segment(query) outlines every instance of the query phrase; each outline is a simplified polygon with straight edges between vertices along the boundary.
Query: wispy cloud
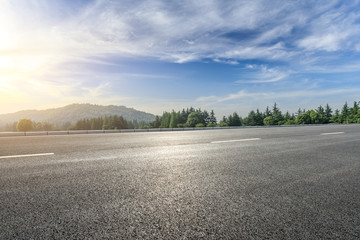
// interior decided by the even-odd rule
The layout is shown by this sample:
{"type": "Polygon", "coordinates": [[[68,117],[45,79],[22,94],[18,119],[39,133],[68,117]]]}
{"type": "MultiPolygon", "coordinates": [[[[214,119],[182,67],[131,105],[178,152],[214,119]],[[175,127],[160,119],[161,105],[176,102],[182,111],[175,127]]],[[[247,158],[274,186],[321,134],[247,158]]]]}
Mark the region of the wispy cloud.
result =
{"type": "Polygon", "coordinates": [[[238,61],[234,60],[224,59],[220,59],[216,58],[212,61],[219,63],[221,63],[233,65],[238,65],[239,63],[238,61]]]}
{"type": "Polygon", "coordinates": [[[242,73],[243,76],[241,80],[237,80],[235,83],[243,84],[244,83],[272,83],[277,82],[283,80],[287,77],[289,76],[289,74],[278,69],[274,68],[269,68],[268,66],[264,65],[259,65],[249,64],[245,66],[246,70],[242,73]]]}
{"type": "Polygon", "coordinates": [[[298,41],[298,46],[309,51],[320,50],[332,52],[332,51],[345,50],[356,50],[356,46],[360,32],[360,28],[358,21],[359,1],[355,1],[349,4],[340,4],[341,6],[337,8],[329,10],[318,17],[313,21],[309,22],[308,30],[310,33],[306,36],[298,41]]]}
{"type": "Polygon", "coordinates": [[[217,62],[236,64],[238,60],[250,59],[289,60],[302,55],[301,49],[334,51],[344,48],[357,51],[357,40],[360,35],[360,29],[357,23],[357,13],[350,8],[354,5],[346,5],[333,9],[339,1],[330,1],[325,4],[314,1],[302,4],[284,3],[280,1],[241,1],[219,2],[215,1],[201,2],[188,1],[170,4],[161,0],[129,2],[105,1],[88,1],[84,6],[62,5],[45,1],[22,2],[23,7],[13,6],[8,2],[0,13],[5,23],[1,24],[3,36],[8,36],[15,29],[19,30],[10,38],[15,40],[15,45],[8,39],[1,39],[0,48],[11,46],[15,49],[47,50],[48,54],[60,56],[56,61],[67,61],[72,57],[85,60],[88,56],[103,56],[107,54],[114,54],[120,56],[145,56],[180,63],[210,58],[217,62]],[[60,17],[55,8],[61,9],[65,16],[60,17]],[[28,32],[23,26],[34,29],[28,32]],[[20,14],[24,16],[21,20],[17,19],[20,14]],[[9,19],[14,20],[9,27],[9,19]],[[38,17],[29,19],[29,15],[38,17]],[[300,49],[294,48],[295,43],[300,49]]]}
{"type": "MultiPolygon", "coordinates": [[[[99,55],[109,53],[130,56],[149,56],[180,63],[205,58],[219,59],[223,58],[240,59],[262,58],[273,59],[288,58],[299,53],[290,49],[284,45],[295,33],[295,29],[304,29],[306,24],[310,25],[309,33],[297,41],[300,48],[314,49],[336,50],[345,44],[351,37],[359,36],[358,27],[353,24],[357,17],[354,13],[347,17],[349,9],[343,7],[316,17],[320,13],[330,9],[336,2],[321,3],[311,2],[312,6],[311,10],[307,7],[275,1],[270,2],[258,1],[202,2],[201,4],[190,1],[171,5],[163,1],[120,2],[112,1],[93,1],[85,6],[78,7],[76,12],[70,10],[73,6],[63,6],[65,12],[69,12],[65,19],[54,19],[44,27],[42,23],[45,17],[49,19],[47,11],[53,12],[57,4],[52,5],[38,0],[39,4],[27,4],[28,10],[25,16],[29,16],[29,12],[38,14],[37,18],[31,22],[32,27],[39,30],[35,36],[33,31],[28,33],[32,35],[24,39],[28,42],[46,42],[49,48],[65,51],[70,55],[99,55]],[[279,22],[279,15],[282,15],[283,23],[279,22]]],[[[19,10],[12,8],[10,14],[17,15],[19,10]]]]}
{"type": "Polygon", "coordinates": [[[199,102],[204,101],[211,101],[219,103],[225,102],[242,99],[266,99],[270,100],[274,102],[279,99],[287,99],[304,98],[315,97],[332,96],[342,94],[358,93],[360,90],[360,88],[346,88],[342,89],[311,90],[289,91],[275,92],[271,91],[263,92],[251,92],[243,90],[235,93],[229,94],[225,96],[218,96],[200,97],[195,100],[199,102]]]}

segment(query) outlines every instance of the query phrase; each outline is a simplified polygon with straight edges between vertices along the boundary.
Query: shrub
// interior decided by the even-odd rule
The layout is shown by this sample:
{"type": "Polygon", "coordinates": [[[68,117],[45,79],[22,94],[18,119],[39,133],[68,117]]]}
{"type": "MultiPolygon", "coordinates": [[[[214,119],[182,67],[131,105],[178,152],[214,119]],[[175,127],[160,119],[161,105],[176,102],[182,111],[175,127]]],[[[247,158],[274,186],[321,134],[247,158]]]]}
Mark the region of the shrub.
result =
{"type": "Polygon", "coordinates": [[[227,127],[228,125],[226,122],[222,121],[217,125],[220,127],[227,127]]]}

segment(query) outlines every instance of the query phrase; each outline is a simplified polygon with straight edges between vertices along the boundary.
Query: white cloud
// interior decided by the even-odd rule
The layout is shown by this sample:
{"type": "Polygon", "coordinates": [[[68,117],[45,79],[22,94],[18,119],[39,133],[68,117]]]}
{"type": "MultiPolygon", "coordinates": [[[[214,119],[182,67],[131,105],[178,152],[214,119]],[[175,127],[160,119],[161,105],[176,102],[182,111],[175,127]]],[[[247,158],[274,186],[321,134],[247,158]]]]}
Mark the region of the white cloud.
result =
{"type": "Polygon", "coordinates": [[[248,69],[248,71],[243,71],[246,72],[242,74],[242,79],[235,82],[240,84],[245,83],[272,83],[281,81],[286,79],[289,75],[289,73],[285,72],[282,71],[276,68],[270,68],[266,65],[257,65],[253,64],[251,65],[246,65],[244,69],[248,69]]]}
{"type": "Polygon", "coordinates": [[[298,41],[298,46],[310,51],[319,50],[329,51],[348,50],[356,50],[356,47],[360,33],[360,27],[358,23],[358,13],[352,11],[357,8],[359,3],[356,1],[349,4],[344,4],[339,8],[330,10],[321,15],[314,20],[310,22],[309,27],[310,34],[304,37],[298,41]]]}
{"type": "MultiPolygon", "coordinates": [[[[348,8],[340,9],[340,13],[333,12],[322,14],[335,4],[334,2],[322,3],[310,2],[313,6],[310,10],[302,7],[302,5],[287,4],[280,1],[236,1],[224,2],[210,1],[200,2],[188,1],[170,4],[161,0],[133,2],[99,1],[80,7],[77,11],[71,10],[72,6],[61,6],[65,12],[71,12],[63,19],[51,18],[50,14],[57,11],[56,7],[62,9],[55,3],[50,3],[33,5],[27,2],[27,10],[20,7],[12,8],[5,5],[5,10],[0,11],[6,23],[1,25],[3,29],[2,36],[6,36],[10,34],[8,23],[11,19],[17,36],[10,36],[18,42],[16,49],[22,49],[27,48],[45,50],[50,54],[56,54],[61,57],[57,61],[66,61],[71,57],[103,56],[107,54],[114,54],[120,56],[147,56],[169,61],[181,63],[209,58],[219,61],[223,59],[228,59],[223,63],[236,64],[236,60],[252,59],[287,60],[302,53],[295,49],[289,49],[282,41],[292,37],[292,31],[297,28],[305,28],[308,24],[311,32],[308,36],[306,30],[297,42],[298,46],[310,50],[324,50],[333,51],[344,47],[342,43],[347,42],[349,37],[359,36],[359,29],[354,23],[356,15],[346,16],[348,8]],[[34,14],[38,16],[25,24],[30,16],[34,14]],[[24,16],[21,20],[16,20],[20,14],[24,16]],[[282,21],[278,20],[281,14],[282,21]]],[[[0,47],[8,46],[9,42],[2,39],[0,47]]]]}
{"type": "Polygon", "coordinates": [[[340,49],[340,44],[342,39],[346,38],[346,36],[341,36],[341,37],[336,33],[332,34],[328,33],[329,34],[315,36],[311,36],[299,41],[299,46],[306,49],[311,50],[317,49],[321,50],[332,51],[336,51],[340,49]]]}
{"type": "Polygon", "coordinates": [[[220,59],[216,58],[212,61],[219,63],[223,63],[233,65],[238,65],[239,63],[238,61],[234,60],[224,59],[220,59]]]}
{"type": "Polygon", "coordinates": [[[276,92],[272,91],[262,92],[250,92],[243,90],[224,96],[213,96],[205,97],[207,96],[197,98],[197,101],[212,101],[215,103],[229,102],[229,101],[245,99],[257,99],[268,100],[269,102],[274,101],[274,102],[279,99],[287,99],[306,98],[315,97],[334,96],[343,94],[358,93],[360,90],[360,88],[345,88],[341,89],[330,89],[324,90],[316,89],[294,91],[290,91],[276,92]]]}

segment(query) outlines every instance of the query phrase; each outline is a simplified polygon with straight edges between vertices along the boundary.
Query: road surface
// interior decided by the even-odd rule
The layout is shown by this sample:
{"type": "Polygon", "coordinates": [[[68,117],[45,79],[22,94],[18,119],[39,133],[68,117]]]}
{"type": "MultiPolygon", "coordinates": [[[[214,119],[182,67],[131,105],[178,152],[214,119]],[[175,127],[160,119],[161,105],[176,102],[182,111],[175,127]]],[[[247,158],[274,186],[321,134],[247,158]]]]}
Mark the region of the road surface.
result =
{"type": "Polygon", "coordinates": [[[360,125],[327,126],[284,127],[175,132],[129,133],[57,136],[0,137],[0,239],[360,239],[360,125]]]}

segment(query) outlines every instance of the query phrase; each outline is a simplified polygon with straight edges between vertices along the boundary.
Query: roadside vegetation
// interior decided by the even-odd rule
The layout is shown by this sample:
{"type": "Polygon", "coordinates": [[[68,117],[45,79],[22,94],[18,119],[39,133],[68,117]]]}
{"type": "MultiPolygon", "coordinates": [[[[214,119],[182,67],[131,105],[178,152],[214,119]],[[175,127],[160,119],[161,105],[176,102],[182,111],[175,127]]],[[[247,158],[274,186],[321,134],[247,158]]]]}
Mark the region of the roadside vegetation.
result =
{"type": "Polygon", "coordinates": [[[292,125],[315,124],[341,124],[360,123],[360,110],[359,106],[360,102],[355,101],[351,107],[346,101],[341,110],[337,109],[333,110],[328,104],[324,107],[320,105],[317,109],[308,110],[302,109],[298,109],[297,113],[282,112],[275,102],[271,109],[268,107],[262,112],[258,110],[251,110],[247,116],[243,118],[235,112],[227,116],[223,116],[219,122],[216,118],[214,111],[210,111],[198,109],[192,107],[179,111],[165,112],[160,116],[156,116],[154,121],[149,123],[144,121],[139,122],[136,120],[127,120],[123,117],[117,115],[93,118],[84,118],[79,120],[74,124],[67,122],[60,126],[45,122],[35,122],[28,119],[21,119],[17,122],[5,126],[4,131],[45,131],[68,130],[101,130],[124,129],[169,128],[204,127],[250,126],[292,125]]]}
{"type": "Polygon", "coordinates": [[[263,113],[259,109],[250,111],[247,117],[242,118],[235,112],[228,116],[224,116],[218,123],[213,110],[209,113],[200,109],[184,109],[180,112],[164,112],[162,116],[157,116],[154,122],[150,123],[149,127],[154,128],[168,128],[191,127],[213,127],[217,126],[221,127],[230,126],[249,126],[292,125],[315,124],[337,124],[360,123],[360,111],[358,102],[354,102],[350,108],[347,103],[344,104],[340,112],[337,108],[334,112],[328,104],[324,107],[320,105],[316,110],[310,110],[300,109],[295,113],[290,114],[289,112],[283,113],[275,102],[271,110],[268,106],[263,113]]]}

